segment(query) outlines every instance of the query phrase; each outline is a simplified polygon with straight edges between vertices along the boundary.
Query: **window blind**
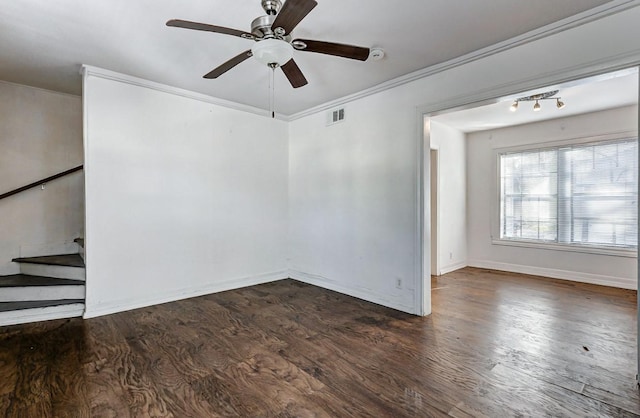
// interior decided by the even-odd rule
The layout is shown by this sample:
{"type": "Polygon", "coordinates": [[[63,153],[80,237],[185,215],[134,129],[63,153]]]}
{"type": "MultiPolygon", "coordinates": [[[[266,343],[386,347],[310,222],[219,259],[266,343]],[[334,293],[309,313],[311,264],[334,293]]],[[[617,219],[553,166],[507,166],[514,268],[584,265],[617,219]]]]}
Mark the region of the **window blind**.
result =
{"type": "Polygon", "coordinates": [[[500,239],[528,240],[575,245],[583,245],[609,247],[637,247],[638,143],[637,138],[512,152],[499,154],[500,180],[500,239]]]}

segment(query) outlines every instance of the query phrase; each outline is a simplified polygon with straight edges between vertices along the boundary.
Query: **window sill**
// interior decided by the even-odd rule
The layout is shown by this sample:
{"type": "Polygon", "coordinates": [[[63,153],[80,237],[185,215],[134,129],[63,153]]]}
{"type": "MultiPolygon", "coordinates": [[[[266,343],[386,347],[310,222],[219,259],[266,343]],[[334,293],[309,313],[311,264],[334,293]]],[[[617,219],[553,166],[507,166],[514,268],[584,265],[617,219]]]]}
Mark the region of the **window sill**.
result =
{"type": "Polygon", "coordinates": [[[492,239],[492,244],[495,245],[522,247],[548,250],[573,252],[578,253],[583,253],[632,258],[637,258],[637,249],[619,248],[595,247],[572,245],[568,245],[553,243],[544,243],[528,241],[518,240],[492,239]]]}

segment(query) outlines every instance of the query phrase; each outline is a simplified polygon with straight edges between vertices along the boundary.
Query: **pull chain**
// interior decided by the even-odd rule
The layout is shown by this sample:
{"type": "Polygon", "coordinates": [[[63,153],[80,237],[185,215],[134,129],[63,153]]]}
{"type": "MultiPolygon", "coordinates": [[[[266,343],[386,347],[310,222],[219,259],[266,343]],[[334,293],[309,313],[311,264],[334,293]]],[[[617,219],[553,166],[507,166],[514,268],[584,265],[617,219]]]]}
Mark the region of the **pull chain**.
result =
{"type": "Polygon", "coordinates": [[[272,71],[270,75],[269,90],[269,110],[272,118],[275,118],[275,69],[277,68],[277,64],[268,64],[272,71]]]}

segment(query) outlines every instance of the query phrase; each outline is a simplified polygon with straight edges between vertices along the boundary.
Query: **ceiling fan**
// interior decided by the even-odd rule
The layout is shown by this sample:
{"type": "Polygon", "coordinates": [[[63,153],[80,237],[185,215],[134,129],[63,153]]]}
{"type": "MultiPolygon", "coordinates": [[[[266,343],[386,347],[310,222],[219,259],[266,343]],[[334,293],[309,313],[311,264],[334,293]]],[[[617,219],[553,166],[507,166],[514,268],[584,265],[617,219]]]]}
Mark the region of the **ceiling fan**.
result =
{"type": "Polygon", "coordinates": [[[253,20],[250,33],[241,30],[201,23],[176,19],[170,20],[165,24],[168,26],[219,33],[256,41],[252,48],[241,53],[206,74],[203,78],[212,79],[217,78],[252,56],[262,63],[273,69],[281,67],[283,72],[293,87],[298,88],[308,83],[302,72],[293,59],[293,50],[319,53],[363,61],[367,60],[370,52],[369,48],[323,41],[300,39],[292,39],[291,32],[318,3],[314,0],[286,0],[283,6],[282,0],[260,0],[266,14],[253,20]]]}

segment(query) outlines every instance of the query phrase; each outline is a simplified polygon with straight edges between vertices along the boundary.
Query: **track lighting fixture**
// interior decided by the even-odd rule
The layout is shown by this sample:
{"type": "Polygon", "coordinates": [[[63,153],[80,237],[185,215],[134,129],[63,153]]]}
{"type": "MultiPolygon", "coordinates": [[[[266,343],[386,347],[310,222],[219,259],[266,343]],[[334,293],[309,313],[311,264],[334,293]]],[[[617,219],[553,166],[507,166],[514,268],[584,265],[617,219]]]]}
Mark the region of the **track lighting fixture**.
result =
{"type": "Polygon", "coordinates": [[[565,104],[560,97],[553,97],[560,91],[556,90],[552,91],[546,92],[529,96],[523,97],[518,98],[514,100],[510,107],[510,112],[516,112],[519,106],[519,102],[526,101],[531,101],[535,102],[533,106],[533,111],[537,112],[541,110],[540,100],[556,100],[556,107],[559,109],[565,108],[565,104]]]}

